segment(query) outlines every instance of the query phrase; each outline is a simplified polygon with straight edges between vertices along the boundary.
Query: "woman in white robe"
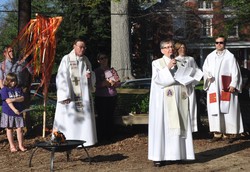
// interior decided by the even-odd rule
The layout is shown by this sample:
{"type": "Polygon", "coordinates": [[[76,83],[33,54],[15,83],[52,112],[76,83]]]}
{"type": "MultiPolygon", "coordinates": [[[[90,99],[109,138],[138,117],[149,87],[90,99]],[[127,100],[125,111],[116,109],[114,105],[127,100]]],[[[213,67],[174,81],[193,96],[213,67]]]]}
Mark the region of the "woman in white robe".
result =
{"type": "MultiPolygon", "coordinates": [[[[197,116],[197,102],[196,98],[195,87],[199,82],[198,81],[192,83],[187,86],[189,90],[189,108],[192,126],[192,132],[196,132],[198,131],[197,116]]],[[[182,65],[186,67],[190,67],[198,69],[198,67],[193,57],[189,56],[186,55],[186,44],[183,42],[179,42],[175,43],[176,58],[175,59],[179,61],[181,64],[182,65]]]]}
{"type": "Polygon", "coordinates": [[[164,161],[189,160],[195,159],[194,152],[190,118],[188,108],[188,100],[186,91],[186,87],[181,85],[176,82],[173,76],[175,71],[176,61],[175,59],[171,59],[169,55],[173,54],[174,47],[173,42],[168,40],[163,40],[160,45],[161,51],[164,55],[163,57],[152,62],[152,77],[150,93],[149,112],[149,124],[148,147],[148,159],[154,161],[154,165],[159,167],[163,165],[164,161]]]}
{"type": "Polygon", "coordinates": [[[62,132],[65,136],[67,140],[81,140],[86,141],[85,146],[89,146],[94,145],[97,141],[96,131],[95,116],[91,91],[93,91],[94,86],[95,82],[95,75],[93,71],[92,72],[92,67],[88,59],[84,54],[86,47],[84,40],[76,40],[74,44],[74,48],[69,54],[64,56],[59,66],[57,75],[56,79],[57,91],[57,103],[55,115],[54,122],[53,130],[62,132]]]}

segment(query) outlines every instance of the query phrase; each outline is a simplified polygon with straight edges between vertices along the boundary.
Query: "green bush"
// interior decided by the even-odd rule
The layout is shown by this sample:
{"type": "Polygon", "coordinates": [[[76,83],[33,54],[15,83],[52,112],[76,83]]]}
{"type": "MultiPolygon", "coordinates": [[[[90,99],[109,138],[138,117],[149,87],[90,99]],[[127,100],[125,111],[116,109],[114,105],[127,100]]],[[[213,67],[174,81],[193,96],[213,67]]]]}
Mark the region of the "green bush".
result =
{"type": "Polygon", "coordinates": [[[135,114],[143,114],[148,113],[149,109],[149,94],[145,94],[141,95],[137,95],[135,99],[132,104],[131,112],[135,114]]]}
{"type": "MultiPolygon", "coordinates": [[[[43,120],[44,106],[42,105],[34,105],[32,106],[33,110],[30,111],[30,121],[31,125],[33,128],[37,126],[42,126],[43,124],[43,120]]],[[[46,126],[51,126],[53,125],[55,110],[55,106],[53,105],[47,105],[46,109],[45,113],[46,111],[46,126]]]]}

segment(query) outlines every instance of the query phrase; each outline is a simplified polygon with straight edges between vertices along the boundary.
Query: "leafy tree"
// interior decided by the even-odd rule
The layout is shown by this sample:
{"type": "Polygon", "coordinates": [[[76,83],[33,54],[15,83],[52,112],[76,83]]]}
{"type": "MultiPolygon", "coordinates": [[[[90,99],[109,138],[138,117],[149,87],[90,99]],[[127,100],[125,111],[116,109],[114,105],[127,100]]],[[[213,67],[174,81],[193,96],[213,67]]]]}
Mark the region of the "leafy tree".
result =
{"type": "Polygon", "coordinates": [[[250,1],[248,0],[227,0],[225,1],[224,2],[224,12],[226,15],[230,15],[234,18],[230,18],[226,19],[226,23],[225,27],[228,32],[230,32],[234,26],[238,25],[239,26],[239,30],[242,31],[240,37],[240,39],[249,39],[250,34],[249,31],[244,31],[245,27],[250,25],[250,1]]]}
{"type": "MultiPolygon", "coordinates": [[[[18,32],[18,28],[17,11],[18,7],[17,4],[17,0],[12,0],[3,5],[3,10],[8,11],[7,14],[2,13],[1,16],[0,25],[1,29],[0,34],[0,51],[4,51],[3,50],[6,45],[10,45],[15,38],[16,38],[18,32]]],[[[1,62],[3,59],[2,55],[0,58],[1,62]]]]}
{"type": "MultiPolygon", "coordinates": [[[[250,1],[248,0],[227,0],[223,2],[225,7],[229,7],[231,9],[230,12],[231,14],[236,16],[236,18],[234,18],[234,21],[237,23],[241,23],[250,24],[250,1]]],[[[225,8],[227,9],[229,8],[225,8]]]]}
{"type": "Polygon", "coordinates": [[[59,63],[63,55],[71,51],[73,42],[76,38],[81,37],[87,40],[87,49],[86,53],[90,60],[94,66],[96,61],[94,58],[99,51],[105,51],[109,54],[111,50],[110,33],[110,4],[109,0],[96,0],[92,1],[88,0],[70,0],[68,1],[57,1],[56,5],[60,12],[63,12],[62,16],[64,18],[62,23],[57,34],[58,41],[57,52],[57,63],[59,63]]]}
{"type": "MultiPolygon", "coordinates": [[[[32,0],[32,18],[35,18],[36,13],[49,17],[58,16],[63,16],[63,20],[57,34],[57,41],[58,39],[57,48],[56,61],[57,65],[61,60],[62,56],[69,52],[72,48],[73,40],[78,37],[85,37],[88,42],[87,56],[89,56],[93,63],[97,60],[93,59],[99,51],[105,51],[109,54],[111,50],[110,33],[110,0],[70,0],[66,1],[56,0],[32,0]]],[[[1,25],[0,42],[0,49],[2,45],[10,44],[14,40],[17,35],[17,31],[18,25],[17,21],[18,17],[16,12],[7,13],[1,25]]],[[[11,10],[17,11],[17,0],[13,0],[7,4],[5,9],[11,5],[11,10]]]]}

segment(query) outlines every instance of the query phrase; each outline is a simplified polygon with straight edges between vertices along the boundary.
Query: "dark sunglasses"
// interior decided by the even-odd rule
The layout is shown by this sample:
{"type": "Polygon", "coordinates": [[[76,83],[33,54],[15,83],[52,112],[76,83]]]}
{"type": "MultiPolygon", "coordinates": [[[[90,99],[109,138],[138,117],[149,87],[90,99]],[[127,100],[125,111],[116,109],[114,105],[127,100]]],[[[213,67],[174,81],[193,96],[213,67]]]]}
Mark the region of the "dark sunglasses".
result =
{"type": "Polygon", "coordinates": [[[217,44],[224,44],[224,42],[214,42],[217,44]]]}
{"type": "Polygon", "coordinates": [[[107,59],[107,57],[101,57],[97,60],[102,60],[107,59]]]}

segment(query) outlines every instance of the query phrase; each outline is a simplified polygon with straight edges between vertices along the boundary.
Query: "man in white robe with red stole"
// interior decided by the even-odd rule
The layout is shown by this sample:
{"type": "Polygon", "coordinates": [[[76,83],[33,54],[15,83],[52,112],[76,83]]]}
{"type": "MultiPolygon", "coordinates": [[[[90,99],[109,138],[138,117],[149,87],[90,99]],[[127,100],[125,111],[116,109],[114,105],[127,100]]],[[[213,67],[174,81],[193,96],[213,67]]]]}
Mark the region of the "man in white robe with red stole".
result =
{"type": "Polygon", "coordinates": [[[174,74],[176,70],[176,60],[170,56],[174,53],[174,47],[173,41],[169,40],[165,40],[160,43],[161,52],[165,55],[163,57],[152,62],[152,77],[150,93],[149,112],[149,124],[148,147],[148,159],[153,161],[155,166],[159,167],[164,165],[165,161],[188,160],[195,160],[193,142],[189,110],[188,105],[188,97],[186,87],[178,83],[174,78],[174,74]]]}
{"type": "Polygon", "coordinates": [[[65,136],[67,140],[82,140],[87,142],[83,146],[89,146],[94,145],[97,141],[96,129],[95,116],[93,104],[92,96],[91,92],[94,91],[95,77],[91,64],[88,59],[84,54],[86,47],[85,40],[77,39],[74,43],[74,47],[72,51],[68,54],[64,56],[59,66],[57,75],[56,79],[57,91],[57,103],[53,127],[53,131],[58,131],[62,132],[65,136]]]}
{"type": "Polygon", "coordinates": [[[213,142],[225,139],[229,142],[227,143],[231,143],[237,138],[231,137],[243,132],[243,126],[239,103],[238,98],[238,93],[240,93],[242,89],[242,79],[240,69],[238,65],[237,61],[232,53],[225,48],[226,40],[224,36],[218,36],[215,41],[216,50],[210,53],[205,60],[203,65],[204,79],[204,88],[207,92],[207,105],[209,125],[210,132],[213,132],[214,136],[209,142],[213,142]]]}

